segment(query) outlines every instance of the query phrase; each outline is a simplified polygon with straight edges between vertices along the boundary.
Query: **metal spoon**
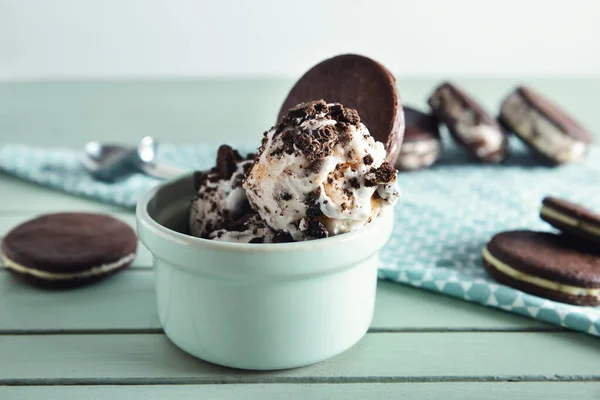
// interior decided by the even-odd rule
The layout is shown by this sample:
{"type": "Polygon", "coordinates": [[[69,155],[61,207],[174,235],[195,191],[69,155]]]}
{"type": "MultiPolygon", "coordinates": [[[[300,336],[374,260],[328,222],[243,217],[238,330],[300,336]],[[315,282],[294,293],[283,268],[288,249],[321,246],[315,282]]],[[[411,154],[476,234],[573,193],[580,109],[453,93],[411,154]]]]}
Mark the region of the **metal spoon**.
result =
{"type": "Polygon", "coordinates": [[[146,174],[161,179],[171,179],[186,173],[186,171],[178,168],[163,164],[159,164],[154,161],[156,157],[157,149],[157,141],[150,136],[146,136],[138,143],[135,160],[136,166],[146,174]]]}
{"type": "Polygon", "coordinates": [[[157,142],[152,137],[148,136],[142,139],[137,146],[132,148],[116,145],[105,144],[95,141],[86,144],[81,162],[85,169],[95,178],[104,181],[113,181],[124,176],[137,172],[142,172],[150,176],[161,179],[170,179],[176,177],[185,173],[187,171],[161,164],[155,163],[157,142]]]}

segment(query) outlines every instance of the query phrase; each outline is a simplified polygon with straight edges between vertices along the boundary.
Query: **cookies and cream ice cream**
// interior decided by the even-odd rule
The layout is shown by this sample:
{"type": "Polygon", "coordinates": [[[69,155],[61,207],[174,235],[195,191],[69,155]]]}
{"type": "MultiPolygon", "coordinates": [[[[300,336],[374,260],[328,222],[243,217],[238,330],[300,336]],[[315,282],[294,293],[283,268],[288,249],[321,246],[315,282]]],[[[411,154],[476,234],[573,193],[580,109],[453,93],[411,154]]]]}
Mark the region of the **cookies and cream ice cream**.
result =
{"type": "Polygon", "coordinates": [[[399,196],[396,184],[396,170],[385,160],[386,152],[382,143],[375,141],[355,110],[346,108],[340,104],[328,104],[322,100],[298,105],[290,110],[280,123],[265,133],[262,145],[243,184],[251,205],[272,229],[289,233],[294,240],[325,237],[351,231],[364,226],[380,213],[383,208],[394,204],[399,196]]]}
{"type": "Polygon", "coordinates": [[[192,202],[190,213],[190,233],[195,236],[217,240],[243,242],[272,242],[274,235],[270,228],[261,221],[259,216],[253,211],[248,202],[245,191],[242,186],[242,182],[253,161],[253,154],[243,157],[229,146],[224,145],[220,147],[218,152],[216,166],[209,171],[196,173],[194,177],[196,194],[192,202]]]}
{"type": "Polygon", "coordinates": [[[280,123],[266,132],[258,154],[243,157],[229,146],[220,146],[216,168],[195,175],[196,196],[192,202],[190,217],[190,231],[192,235],[214,240],[253,243],[274,243],[322,238],[347,232],[363,227],[380,214],[384,208],[394,205],[399,195],[396,180],[396,170],[385,160],[386,152],[382,143],[375,141],[355,110],[346,108],[340,104],[328,104],[322,100],[295,106],[280,123]]]}

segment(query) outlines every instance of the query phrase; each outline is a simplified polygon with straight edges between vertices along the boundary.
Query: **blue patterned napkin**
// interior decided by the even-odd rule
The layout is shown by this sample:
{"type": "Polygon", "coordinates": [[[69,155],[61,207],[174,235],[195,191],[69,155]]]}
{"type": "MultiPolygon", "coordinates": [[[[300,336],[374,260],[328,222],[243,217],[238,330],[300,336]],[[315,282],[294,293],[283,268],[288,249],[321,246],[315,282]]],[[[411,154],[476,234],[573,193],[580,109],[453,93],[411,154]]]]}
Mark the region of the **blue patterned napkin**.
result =
{"type": "MultiPolygon", "coordinates": [[[[572,306],[536,297],[497,283],[488,276],[481,263],[481,249],[496,232],[521,228],[526,229],[553,230],[537,217],[541,199],[547,195],[561,196],[596,209],[600,204],[600,147],[592,148],[585,160],[581,163],[558,167],[545,166],[518,142],[512,142],[511,157],[505,165],[485,165],[469,162],[463,151],[450,143],[445,143],[446,152],[440,163],[432,169],[398,175],[403,196],[396,207],[394,233],[381,255],[380,278],[387,279],[512,312],[593,335],[600,335],[600,308],[572,306]]],[[[74,194],[133,209],[140,195],[160,181],[141,175],[134,175],[116,184],[107,184],[93,180],[80,167],[77,150],[36,148],[18,145],[0,146],[0,169],[16,176],[74,194]]],[[[190,170],[207,168],[213,165],[217,146],[205,145],[178,146],[162,144],[159,150],[159,161],[190,170]]],[[[255,151],[250,145],[241,150],[255,151]]]]}

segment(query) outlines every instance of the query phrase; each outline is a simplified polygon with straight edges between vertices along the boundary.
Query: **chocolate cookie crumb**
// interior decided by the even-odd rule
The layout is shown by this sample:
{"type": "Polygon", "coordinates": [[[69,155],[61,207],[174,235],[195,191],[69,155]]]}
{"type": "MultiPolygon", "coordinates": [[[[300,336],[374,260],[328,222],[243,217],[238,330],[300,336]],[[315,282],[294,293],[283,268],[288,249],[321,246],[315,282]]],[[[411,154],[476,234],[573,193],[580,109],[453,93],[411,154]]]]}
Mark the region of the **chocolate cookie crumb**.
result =
{"type": "Polygon", "coordinates": [[[294,148],[295,136],[293,131],[288,130],[286,131],[282,131],[282,135],[281,139],[283,144],[283,146],[276,148],[271,152],[271,156],[278,157],[284,154],[293,154],[295,150],[294,148]]]}
{"type": "Polygon", "coordinates": [[[324,126],[314,131],[308,128],[303,128],[295,135],[293,135],[293,144],[308,160],[313,161],[325,158],[330,155],[337,141],[337,134],[333,126],[324,126]]]}
{"type": "Polygon", "coordinates": [[[287,192],[284,192],[277,194],[275,200],[281,201],[279,200],[287,201],[291,200],[293,197],[291,193],[287,192]]]}
{"type": "Polygon", "coordinates": [[[371,165],[374,161],[374,160],[372,156],[373,155],[367,154],[363,159],[364,164],[367,165],[371,165]]]}
{"type": "Polygon", "coordinates": [[[218,150],[216,166],[216,170],[218,174],[218,179],[230,179],[235,171],[237,170],[237,162],[244,160],[239,153],[228,145],[222,145],[218,150]]]}
{"type": "Polygon", "coordinates": [[[347,123],[351,125],[358,126],[360,122],[360,118],[358,113],[356,110],[344,107],[342,104],[336,103],[329,107],[329,111],[332,118],[338,122],[347,123]]]}
{"type": "Polygon", "coordinates": [[[295,124],[297,119],[303,120],[309,118],[314,118],[318,114],[322,113],[326,113],[328,109],[327,103],[323,100],[317,100],[298,104],[289,110],[287,115],[283,120],[289,123],[295,124]]]}
{"type": "Polygon", "coordinates": [[[310,166],[310,169],[313,173],[318,174],[321,169],[323,165],[323,161],[321,160],[316,160],[312,162],[310,166]]]}
{"type": "Polygon", "coordinates": [[[361,186],[359,180],[355,177],[354,177],[349,180],[349,182],[350,186],[355,189],[360,189],[361,186]]]}
{"type": "Polygon", "coordinates": [[[396,176],[396,171],[394,167],[387,161],[383,162],[379,168],[372,168],[370,172],[366,174],[365,179],[365,186],[370,187],[375,186],[379,184],[384,184],[393,182],[396,176]]]}
{"type": "Polygon", "coordinates": [[[349,130],[345,129],[338,133],[338,135],[337,142],[343,146],[344,146],[349,143],[352,139],[352,135],[350,134],[349,130]]]}
{"type": "MultiPolygon", "coordinates": [[[[333,152],[333,148],[339,143],[343,145],[347,144],[352,138],[350,130],[350,125],[358,126],[360,119],[357,112],[352,109],[348,109],[338,103],[328,106],[323,99],[299,104],[290,109],[288,113],[275,128],[274,136],[281,135],[283,145],[271,151],[271,156],[278,157],[284,154],[296,154],[305,156],[308,160],[313,161],[325,158],[333,152]],[[336,121],[335,125],[320,126],[316,129],[312,129],[308,126],[298,127],[307,119],[332,119],[336,121]]],[[[266,141],[263,145],[264,149],[266,141]]]]}
{"type": "Polygon", "coordinates": [[[274,234],[273,243],[285,243],[294,242],[293,238],[292,237],[289,233],[282,231],[278,231],[275,235],[274,234]]]}
{"type": "Polygon", "coordinates": [[[304,202],[307,207],[306,213],[308,218],[315,218],[320,216],[323,214],[320,207],[319,200],[321,193],[321,189],[317,187],[317,189],[307,194],[304,202]]]}
{"type": "Polygon", "coordinates": [[[310,221],[309,220],[308,227],[306,233],[310,236],[316,238],[324,238],[328,237],[328,232],[325,227],[321,222],[314,220],[310,221]]]}

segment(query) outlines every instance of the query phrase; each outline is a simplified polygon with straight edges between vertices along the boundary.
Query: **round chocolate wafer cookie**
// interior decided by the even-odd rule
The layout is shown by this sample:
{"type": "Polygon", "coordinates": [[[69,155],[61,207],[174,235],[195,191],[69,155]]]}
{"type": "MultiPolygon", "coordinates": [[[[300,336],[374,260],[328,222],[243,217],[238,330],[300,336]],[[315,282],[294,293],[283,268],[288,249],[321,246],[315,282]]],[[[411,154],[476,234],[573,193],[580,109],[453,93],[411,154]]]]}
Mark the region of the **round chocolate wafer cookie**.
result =
{"type": "Polygon", "coordinates": [[[592,243],[600,244],[600,215],[584,207],[566,200],[553,197],[545,197],[543,201],[542,207],[540,211],[540,217],[551,225],[560,230],[565,234],[573,235],[577,237],[592,243]]]}
{"type": "Polygon", "coordinates": [[[372,136],[378,141],[384,143],[387,153],[387,160],[393,165],[400,151],[404,130],[404,114],[402,108],[401,99],[393,75],[381,64],[367,57],[351,54],[337,56],[326,60],[313,67],[299,79],[289,93],[282,106],[278,116],[278,122],[286,115],[289,109],[301,103],[322,99],[330,103],[340,103],[345,107],[356,110],[372,136]]]}
{"type": "Polygon", "coordinates": [[[499,282],[531,294],[561,302],[582,305],[595,305],[600,304],[600,254],[594,252],[591,247],[582,246],[568,237],[547,232],[541,232],[523,230],[503,232],[496,234],[483,250],[483,259],[485,267],[491,276],[499,282]]]}
{"type": "Polygon", "coordinates": [[[108,215],[88,213],[58,213],[44,215],[28,221],[12,229],[5,237],[2,243],[2,260],[5,267],[17,276],[34,285],[49,288],[64,288],[84,285],[104,278],[128,267],[136,256],[137,236],[134,230],[123,222],[108,215]]]}

